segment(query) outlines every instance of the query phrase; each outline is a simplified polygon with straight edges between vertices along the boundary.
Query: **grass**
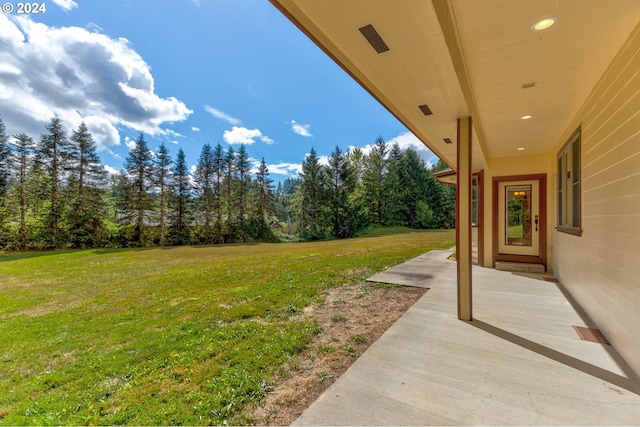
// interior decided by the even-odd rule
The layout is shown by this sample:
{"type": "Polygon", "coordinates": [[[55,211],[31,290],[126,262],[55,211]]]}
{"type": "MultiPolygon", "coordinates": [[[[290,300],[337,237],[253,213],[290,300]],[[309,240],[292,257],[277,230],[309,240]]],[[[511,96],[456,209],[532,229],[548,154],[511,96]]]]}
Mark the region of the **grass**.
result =
{"type": "Polygon", "coordinates": [[[285,369],[286,365],[319,331],[318,326],[301,316],[302,308],[319,300],[324,289],[362,279],[432,249],[442,249],[453,245],[454,232],[379,232],[377,236],[330,242],[51,252],[0,255],[0,425],[62,425],[99,424],[160,425],[251,424],[243,409],[261,400],[270,389],[269,378],[285,369]]]}

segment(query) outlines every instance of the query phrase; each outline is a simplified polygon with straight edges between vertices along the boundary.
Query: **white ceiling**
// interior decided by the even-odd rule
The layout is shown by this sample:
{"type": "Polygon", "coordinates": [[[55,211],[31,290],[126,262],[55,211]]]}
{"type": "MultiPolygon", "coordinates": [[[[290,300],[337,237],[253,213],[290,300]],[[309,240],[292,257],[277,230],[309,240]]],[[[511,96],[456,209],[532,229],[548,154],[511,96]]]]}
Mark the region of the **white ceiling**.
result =
{"type": "Polygon", "coordinates": [[[547,151],[555,144],[614,56],[640,20],[640,0],[450,0],[314,0],[270,0],[278,8],[427,145],[450,165],[455,166],[455,144],[444,144],[443,138],[456,140],[456,118],[473,115],[476,130],[473,161],[475,171],[486,167],[486,158],[533,154],[547,151]],[[389,51],[378,54],[357,29],[372,24],[388,46],[389,51]],[[531,31],[532,23],[549,16],[558,17],[558,24],[542,32],[531,31]],[[426,103],[434,113],[426,117],[418,107],[426,103]],[[522,83],[536,82],[534,88],[522,89],[522,83]],[[519,120],[525,114],[534,115],[530,121],[519,120]]]}

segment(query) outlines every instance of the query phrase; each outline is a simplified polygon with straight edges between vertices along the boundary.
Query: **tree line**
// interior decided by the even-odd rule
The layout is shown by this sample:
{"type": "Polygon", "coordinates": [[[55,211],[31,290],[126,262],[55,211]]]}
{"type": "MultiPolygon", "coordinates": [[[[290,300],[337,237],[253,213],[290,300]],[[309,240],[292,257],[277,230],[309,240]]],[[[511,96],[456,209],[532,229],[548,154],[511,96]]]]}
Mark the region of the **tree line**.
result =
{"type": "Polygon", "coordinates": [[[431,173],[448,167],[440,160],[433,168],[427,167],[416,151],[410,148],[402,150],[397,143],[389,146],[380,136],[367,155],[358,146],[344,153],[337,145],[328,160],[328,164],[323,165],[314,149],[305,157],[299,179],[288,179],[277,185],[275,207],[281,221],[286,221],[290,230],[306,240],[317,240],[329,238],[349,238],[372,226],[390,226],[401,225],[413,228],[444,229],[455,227],[455,187],[440,184],[431,173]]]}
{"type": "Polygon", "coordinates": [[[280,182],[275,192],[264,157],[255,169],[243,144],[239,148],[204,145],[195,168],[191,172],[182,149],[173,157],[163,142],[154,153],[149,148],[143,134],[139,135],[129,152],[119,173],[109,176],[99,159],[96,144],[86,125],[82,123],[68,136],[59,117],[55,116],[45,125],[45,132],[36,140],[23,133],[9,137],[0,117],[0,249],[26,250],[31,249],[82,248],[231,243],[255,241],[308,240],[351,237],[373,225],[405,225],[418,228],[449,228],[454,226],[454,189],[439,184],[414,150],[402,150],[396,145],[390,147],[379,137],[369,155],[357,147],[344,154],[337,146],[324,166],[313,149],[303,162],[301,176],[280,182]]]}

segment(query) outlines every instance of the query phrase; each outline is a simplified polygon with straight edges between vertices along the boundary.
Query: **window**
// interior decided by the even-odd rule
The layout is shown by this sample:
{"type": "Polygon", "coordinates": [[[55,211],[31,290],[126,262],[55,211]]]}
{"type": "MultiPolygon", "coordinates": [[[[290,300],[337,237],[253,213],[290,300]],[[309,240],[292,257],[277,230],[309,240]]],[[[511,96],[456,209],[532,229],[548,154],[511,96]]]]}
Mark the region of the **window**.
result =
{"type": "Polygon", "coordinates": [[[557,179],[558,230],[564,232],[581,236],[581,152],[580,148],[581,144],[581,133],[579,128],[571,137],[558,154],[557,161],[558,172],[557,179]]]}

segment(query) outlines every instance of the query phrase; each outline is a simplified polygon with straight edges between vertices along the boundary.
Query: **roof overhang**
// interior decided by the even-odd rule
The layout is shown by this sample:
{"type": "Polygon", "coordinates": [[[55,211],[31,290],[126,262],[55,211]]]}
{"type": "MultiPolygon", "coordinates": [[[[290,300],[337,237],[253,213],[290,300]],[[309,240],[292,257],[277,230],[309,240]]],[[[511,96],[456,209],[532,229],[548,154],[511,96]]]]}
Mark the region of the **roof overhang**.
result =
{"type": "Polygon", "coordinates": [[[451,0],[418,1],[414,0],[271,0],[276,7],[446,163],[455,168],[457,119],[469,116],[474,117],[473,171],[484,169],[491,158],[547,153],[567,128],[613,58],[640,20],[640,3],[636,0],[451,0]],[[532,24],[545,17],[557,17],[556,25],[543,31],[532,31],[532,24]],[[376,49],[361,28],[372,28],[388,49],[376,49]],[[520,119],[526,115],[534,116],[529,120],[520,119]],[[432,115],[425,115],[424,104],[432,115]]]}

